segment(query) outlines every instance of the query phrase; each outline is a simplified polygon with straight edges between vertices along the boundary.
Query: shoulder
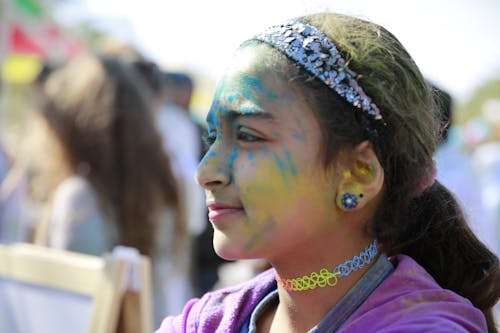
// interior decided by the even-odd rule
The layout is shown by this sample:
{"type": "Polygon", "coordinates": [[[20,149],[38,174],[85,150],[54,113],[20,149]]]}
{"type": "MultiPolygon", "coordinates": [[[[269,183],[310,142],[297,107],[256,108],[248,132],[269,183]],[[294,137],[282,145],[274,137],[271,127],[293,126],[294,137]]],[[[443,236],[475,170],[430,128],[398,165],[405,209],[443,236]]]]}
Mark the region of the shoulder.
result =
{"type": "Polygon", "coordinates": [[[188,120],[184,115],[184,111],[180,108],[174,105],[168,105],[161,108],[157,114],[157,119],[161,125],[166,125],[170,126],[175,125],[184,125],[188,120]]]}
{"type": "Polygon", "coordinates": [[[60,183],[55,190],[54,195],[54,201],[59,202],[63,202],[69,205],[78,204],[88,201],[95,198],[95,192],[92,185],[85,178],[78,176],[74,176],[67,178],[60,183]]]}
{"type": "Polygon", "coordinates": [[[7,173],[10,168],[11,164],[11,160],[10,159],[7,155],[2,146],[0,144],[0,182],[1,182],[7,173]]]}
{"type": "Polygon", "coordinates": [[[72,176],[61,182],[55,190],[52,205],[52,215],[57,219],[61,219],[65,220],[70,216],[79,216],[88,215],[95,211],[99,211],[98,198],[93,186],[85,178],[77,176],[72,176]]]}
{"type": "Polygon", "coordinates": [[[258,275],[252,279],[244,283],[231,287],[209,292],[199,299],[192,300],[187,303],[181,315],[174,317],[167,317],[160,328],[155,333],[180,332],[199,332],[230,331],[231,328],[237,328],[241,326],[261,299],[276,287],[274,275],[274,270],[270,269],[258,275]]]}
{"type": "Polygon", "coordinates": [[[400,255],[394,258],[395,270],[370,296],[343,326],[341,332],[354,332],[361,328],[369,326],[379,332],[425,332],[438,330],[442,332],[487,332],[486,322],[481,311],[473,306],[470,301],[449,290],[441,288],[433,278],[416,262],[408,256],[400,255]]]}

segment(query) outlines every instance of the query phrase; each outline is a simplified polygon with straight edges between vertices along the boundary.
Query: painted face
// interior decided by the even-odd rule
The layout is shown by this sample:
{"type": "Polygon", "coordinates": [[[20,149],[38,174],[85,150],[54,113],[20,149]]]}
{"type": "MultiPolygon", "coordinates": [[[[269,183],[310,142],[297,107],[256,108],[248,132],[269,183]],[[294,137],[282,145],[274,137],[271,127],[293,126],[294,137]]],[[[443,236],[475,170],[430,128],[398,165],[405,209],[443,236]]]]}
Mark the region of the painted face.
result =
{"type": "Polygon", "coordinates": [[[331,231],[332,225],[331,220],[335,218],[335,170],[326,171],[319,156],[321,137],[319,126],[308,106],[283,78],[259,61],[262,54],[268,50],[261,46],[257,48],[248,48],[238,51],[231,66],[218,84],[213,103],[207,117],[211,146],[198,168],[196,179],[206,190],[209,218],[214,228],[214,246],[217,253],[226,259],[269,258],[306,245],[322,234],[331,231]]]}

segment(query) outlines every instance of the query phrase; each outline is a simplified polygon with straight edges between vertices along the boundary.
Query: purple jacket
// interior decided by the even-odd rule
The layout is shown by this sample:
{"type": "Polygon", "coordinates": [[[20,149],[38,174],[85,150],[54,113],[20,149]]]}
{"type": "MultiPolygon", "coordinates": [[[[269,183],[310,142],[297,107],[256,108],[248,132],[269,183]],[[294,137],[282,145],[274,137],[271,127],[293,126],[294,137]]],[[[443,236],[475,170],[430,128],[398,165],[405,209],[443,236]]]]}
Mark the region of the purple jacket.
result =
{"type": "MultiPolygon", "coordinates": [[[[448,290],[442,289],[424,269],[408,256],[399,255],[395,261],[397,263],[394,272],[378,286],[375,290],[341,327],[338,332],[346,333],[361,332],[429,332],[437,329],[441,332],[487,332],[486,322],[482,312],[473,306],[470,301],[448,290]]],[[[187,303],[181,315],[166,318],[156,333],[213,332],[237,332],[262,298],[271,290],[276,288],[273,269],[271,269],[240,285],[207,293],[200,299],[193,299],[187,303]]]]}

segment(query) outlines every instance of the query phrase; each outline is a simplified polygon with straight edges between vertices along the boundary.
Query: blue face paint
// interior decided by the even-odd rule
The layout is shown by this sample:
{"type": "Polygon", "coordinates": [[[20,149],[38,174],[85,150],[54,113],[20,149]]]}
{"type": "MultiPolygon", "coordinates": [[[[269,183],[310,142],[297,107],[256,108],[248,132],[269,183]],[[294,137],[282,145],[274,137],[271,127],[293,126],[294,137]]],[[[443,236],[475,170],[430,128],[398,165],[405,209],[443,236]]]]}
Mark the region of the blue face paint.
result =
{"type": "Polygon", "coordinates": [[[238,100],[240,98],[240,94],[238,93],[231,95],[227,97],[227,101],[230,103],[232,103],[234,101],[238,100]]]}
{"type": "Polygon", "coordinates": [[[218,254],[229,259],[276,256],[293,252],[294,246],[311,240],[312,233],[316,237],[316,230],[323,230],[327,221],[336,218],[334,202],[329,175],[323,172],[323,165],[316,162],[317,149],[322,143],[316,118],[304,104],[303,98],[291,91],[288,82],[267,67],[252,50],[243,50],[249,52],[241,55],[219,83],[209,115],[212,133],[211,140],[217,138],[202,166],[198,170],[197,179],[207,192],[207,199],[241,206],[243,211],[213,219],[214,245],[218,254]]]}
{"type": "MultiPolygon", "coordinates": [[[[278,94],[275,92],[266,90],[266,88],[274,88],[271,86],[266,86],[261,75],[252,73],[246,72],[238,72],[237,75],[229,75],[224,79],[219,81],[214,95],[219,98],[225,94],[225,102],[232,103],[241,98],[254,102],[261,100],[264,97],[270,100],[278,99],[278,94]]],[[[245,66],[249,64],[245,58],[241,58],[242,62],[241,65],[245,66]]],[[[234,74],[236,73],[230,69],[230,73],[234,74]]]]}
{"type": "Polygon", "coordinates": [[[254,114],[255,113],[255,109],[250,107],[244,107],[240,108],[240,113],[244,115],[254,114]]]}
{"type": "Polygon", "coordinates": [[[297,174],[297,170],[292,160],[292,157],[290,151],[286,150],[285,151],[285,159],[282,159],[277,153],[273,153],[273,156],[280,170],[280,172],[283,178],[287,184],[288,186],[288,181],[290,176],[296,176],[297,174]]]}
{"type": "Polygon", "coordinates": [[[222,168],[218,168],[217,171],[217,173],[226,176],[224,177],[229,177],[230,175],[230,173],[224,169],[222,168]]]}
{"type": "Polygon", "coordinates": [[[279,154],[273,153],[275,160],[276,161],[279,168],[280,169],[282,174],[284,175],[286,172],[286,165],[284,161],[277,155],[279,154]]]}
{"type": "Polygon", "coordinates": [[[306,142],[305,137],[302,135],[297,133],[293,133],[292,136],[295,139],[304,143],[306,142]]]}
{"type": "Polygon", "coordinates": [[[265,154],[271,153],[270,152],[269,148],[262,148],[260,151],[265,154]]]}
{"type": "Polygon", "coordinates": [[[274,158],[280,170],[280,173],[284,181],[284,186],[285,184],[286,188],[289,188],[289,180],[287,168],[285,161],[279,157],[275,152],[274,154],[274,158]]]}
{"type": "Polygon", "coordinates": [[[289,169],[293,176],[294,174],[294,177],[297,173],[296,167],[295,166],[292,160],[290,151],[288,150],[286,150],[285,153],[286,158],[288,163],[289,169]]]}
{"type": "Polygon", "coordinates": [[[243,86],[241,90],[243,96],[247,99],[251,101],[255,101],[257,99],[262,97],[258,95],[265,95],[268,99],[272,100],[276,100],[279,96],[275,93],[270,91],[265,91],[264,85],[259,77],[254,76],[245,74],[246,75],[242,75],[241,81],[243,86]]]}
{"type": "Polygon", "coordinates": [[[278,166],[285,177],[285,174],[290,173],[295,176],[297,173],[296,166],[294,165],[290,151],[286,150],[285,151],[285,159],[287,160],[283,160],[277,153],[273,153],[275,161],[277,162],[278,166]]]}
{"type": "Polygon", "coordinates": [[[228,166],[229,170],[231,170],[231,172],[234,168],[234,162],[238,156],[238,148],[236,147],[234,147],[232,153],[230,157],[230,160],[228,166]]]}
{"type": "Polygon", "coordinates": [[[227,113],[228,111],[228,107],[226,106],[219,106],[218,110],[217,111],[221,114],[227,113]]]}
{"type": "Polygon", "coordinates": [[[242,83],[242,95],[247,99],[253,101],[256,99],[255,93],[260,94],[262,94],[264,90],[264,87],[260,79],[254,76],[248,75],[243,75],[241,79],[242,83]]]}
{"type": "Polygon", "coordinates": [[[210,130],[215,130],[211,128],[210,123],[212,123],[214,127],[218,128],[219,126],[220,128],[220,124],[215,114],[215,112],[213,112],[213,108],[211,108],[211,110],[209,112],[208,117],[210,121],[206,122],[210,125],[208,125],[209,132],[210,134],[210,130]]]}
{"type": "Polygon", "coordinates": [[[259,229],[251,230],[252,234],[248,242],[245,247],[248,250],[254,248],[256,243],[266,234],[271,233],[276,227],[276,221],[271,217],[269,217],[267,221],[263,222],[262,226],[259,227],[259,229]]]}

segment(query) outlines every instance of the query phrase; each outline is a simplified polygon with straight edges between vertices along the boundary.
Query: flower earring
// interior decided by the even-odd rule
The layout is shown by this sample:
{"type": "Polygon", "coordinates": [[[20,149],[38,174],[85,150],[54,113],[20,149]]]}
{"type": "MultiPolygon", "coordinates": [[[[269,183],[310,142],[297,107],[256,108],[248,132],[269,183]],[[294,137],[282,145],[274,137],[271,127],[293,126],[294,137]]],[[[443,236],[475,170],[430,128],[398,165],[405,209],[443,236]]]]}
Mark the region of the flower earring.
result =
{"type": "MultiPolygon", "coordinates": [[[[343,194],[341,201],[343,207],[349,210],[356,207],[358,204],[358,195],[346,192],[346,193],[343,194]]],[[[359,193],[359,198],[363,198],[363,193],[359,193]]]]}

